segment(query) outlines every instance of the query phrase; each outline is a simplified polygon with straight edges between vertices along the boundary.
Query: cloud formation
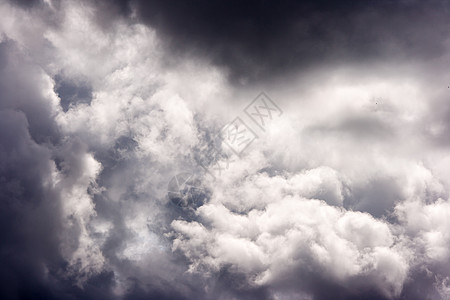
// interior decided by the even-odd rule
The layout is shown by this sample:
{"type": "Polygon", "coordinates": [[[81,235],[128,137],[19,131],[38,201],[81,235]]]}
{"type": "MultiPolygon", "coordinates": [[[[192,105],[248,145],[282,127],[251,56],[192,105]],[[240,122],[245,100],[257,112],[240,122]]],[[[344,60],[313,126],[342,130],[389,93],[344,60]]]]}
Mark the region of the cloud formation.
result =
{"type": "Polygon", "coordinates": [[[196,1],[194,5],[180,1],[143,1],[117,0],[110,11],[123,16],[133,16],[157,29],[166,45],[177,57],[186,52],[207,57],[213,62],[225,67],[230,73],[230,79],[239,83],[281,76],[294,72],[337,63],[361,62],[382,59],[399,61],[409,59],[429,59],[445,52],[445,38],[448,34],[447,24],[449,9],[447,1],[357,1],[295,1],[286,0],[278,1],[196,1]]]}
{"type": "Polygon", "coordinates": [[[359,3],[322,1],[311,3],[249,1],[245,3],[199,2],[196,6],[156,1],[75,2],[69,1],[39,1],[32,3],[0,3],[0,215],[2,241],[0,247],[1,299],[294,299],[448,299],[450,295],[450,180],[448,75],[444,64],[448,61],[447,1],[388,1],[359,3]],[[238,156],[217,136],[222,127],[238,116],[258,135],[254,142],[238,156]],[[261,131],[243,110],[263,89],[284,112],[261,131]],[[198,188],[194,205],[175,205],[167,193],[169,182],[179,173],[193,174],[198,188]],[[213,177],[202,167],[213,169],[214,157],[226,167],[213,177]]]}

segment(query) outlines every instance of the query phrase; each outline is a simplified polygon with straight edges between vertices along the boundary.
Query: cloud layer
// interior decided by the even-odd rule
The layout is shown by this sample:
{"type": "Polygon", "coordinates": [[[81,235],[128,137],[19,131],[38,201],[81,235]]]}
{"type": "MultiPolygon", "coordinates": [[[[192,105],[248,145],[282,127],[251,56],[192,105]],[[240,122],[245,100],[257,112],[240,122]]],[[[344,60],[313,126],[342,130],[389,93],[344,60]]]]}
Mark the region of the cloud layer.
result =
{"type": "Polygon", "coordinates": [[[450,108],[446,63],[448,59],[447,2],[382,1],[377,4],[321,1],[310,4],[255,2],[233,5],[200,1],[196,7],[178,3],[131,1],[99,2],[45,1],[33,3],[0,3],[0,210],[1,230],[0,259],[1,297],[7,299],[367,299],[450,299],[450,154],[449,150],[450,108]],[[263,90],[284,111],[262,131],[242,110],[263,90]],[[222,127],[238,116],[258,137],[239,155],[234,154],[218,134],[222,127]],[[186,202],[176,202],[168,194],[168,185],[176,174],[193,174],[188,186],[186,202]]]}

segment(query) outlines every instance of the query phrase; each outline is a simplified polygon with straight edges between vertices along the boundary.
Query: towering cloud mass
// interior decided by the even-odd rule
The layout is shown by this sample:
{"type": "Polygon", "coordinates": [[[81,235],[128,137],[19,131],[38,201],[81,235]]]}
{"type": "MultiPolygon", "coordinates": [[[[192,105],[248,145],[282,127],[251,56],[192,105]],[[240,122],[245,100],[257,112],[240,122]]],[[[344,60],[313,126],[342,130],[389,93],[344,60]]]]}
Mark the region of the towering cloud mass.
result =
{"type": "Polygon", "coordinates": [[[197,1],[82,1],[49,0],[0,2],[0,299],[321,299],[450,299],[450,96],[448,66],[450,59],[450,3],[446,1],[197,1]]]}

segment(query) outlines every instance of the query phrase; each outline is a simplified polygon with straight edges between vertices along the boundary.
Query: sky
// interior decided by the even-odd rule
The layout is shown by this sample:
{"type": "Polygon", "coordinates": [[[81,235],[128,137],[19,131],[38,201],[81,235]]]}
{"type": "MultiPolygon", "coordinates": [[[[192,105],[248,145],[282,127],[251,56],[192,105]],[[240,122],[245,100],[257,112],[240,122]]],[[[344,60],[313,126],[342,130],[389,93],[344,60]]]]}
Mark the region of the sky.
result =
{"type": "Polygon", "coordinates": [[[259,0],[236,1],[91,0],[0,0],[0,299],[239,299],[304,300],[375,299],[450,300],[450,4],[448,0],[277,1],[259,0]]]}

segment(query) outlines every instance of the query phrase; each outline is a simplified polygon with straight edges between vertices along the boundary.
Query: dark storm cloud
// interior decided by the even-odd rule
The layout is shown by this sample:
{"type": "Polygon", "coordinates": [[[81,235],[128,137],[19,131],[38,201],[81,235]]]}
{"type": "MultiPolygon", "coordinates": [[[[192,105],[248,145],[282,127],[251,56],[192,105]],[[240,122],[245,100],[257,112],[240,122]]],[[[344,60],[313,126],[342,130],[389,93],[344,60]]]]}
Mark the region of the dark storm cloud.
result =
{"type": "Polygon", "coordinates": [[[0,295],[5,299],[15,299],[15,297],[31,297],[34,293],[47,297],[49,292],[46,285],[44,265],[54,265],[58,263],[59,257],[56,240],[59,225],[57,220],[58,206],[51,200],[56,198],[48,188],[43,188],[43,181],[48,180],[50,165],[50,154],[48,150],[35,144],[30,138],[27,127],[27,122],[24,113],[5,110],[0,110],[0,159],[1,163],[0,172],[0,217],[1,239],[0,272],[1,282],[0,295]]]}
{"type": "Polygon", "coordinates": [[[206,56],[219,65],[229,68],[232,81],[261,79],[276,76],[286,76],[289,72],[322,64],[366,61],[376,59],[392,60],[400,58],[425,59],[443,54],[444,50],[442,38],[448,33],[447,21],[450,15],[450,10],[447,1],[393,1],[389,0],[375,1],[292,1],[288,0],[276,1],[262,1],[258,0],[242,1],[211,1],[203,0],[190,2],[182,1],[137,1],[119,0],[115,2],[117,10],[128,16],[134,9],[140,19],[156,29],[175,56],[191,53],[202,57],[206,56]]]}
{"type": "Polygon", "coordinates": [[[51,151],[44,146],[38,145],[35,141],[55,140],[56,129],[49,118],[50,110],[41,96],[39,88],[31,83],[37,79],[34,68],[30,68],[18,58],[16,44],[7,40],[0,43],[0,117],[0,233],[1,237],[0,250],[0,279],[2,283],[0,287],[0,297],[4,299],[20,299],[36,297],[51,299],[53,298],[49,282],[52,273],[63,261],[59,253],[57,240],[60,226],[59,213],[60,207],[56,201],[58,194],[45,184],[51,177],[51,151]]]}
{"type": "MultiPolygon", "coordinates": [[[[357,103],[369,93],[359,91],[351,102],[361,114],[343,108],[340,114],[325,112],[341,102],[336,94],[316,107],[301,106],[293,96],[285,121],[304,108],[312,125],[293,124],[291,136],[282,123],[276,145],[283,153],[280,159],[272,155],[271,146],[259,145],[211,186],[202,191],[201,199],[187,211],[171,203],[166,195],[168,182],[179,171],[190,171],[214,160],[208,147],[220,121],[195,120],[195,109],[209,110],[186,91],[200,87],[197,94],[208,94],[223,83],[213,80],[204,85],[194,68],[177,77],[178,68],[168,70],[146,63],[160,60],[145,43],[153,38],[144,26],[132,26],[134,11],[140,20],[155,29],[170,50],[162,60],[176,63],[193,54],[229,69],[232,81],[284,78],[291,72],[340,63],[406,59],[427,61],[444,53],[445,22],[448,15],[447,2],[433,1],[314,1],[306,2],[282,1],[214,1],[133,1],[89,1],[89,6],[70,1],[34,2],[20,1],[19,8],[30,13],[32,22],[4,29],[20,42],[16,43],[7,38],[0,42],[0,278],[0,298],[10,299],[268,299],[283,298],[344,299],[423,299],[429,296],[437,300],[436,277],[448,275],[448,266],[423,263],[423,270],[410,265],[410,250],[424,256],[426,251],[439,258],[440,243],[432,238],[437,231],[448,241],[445,215],[434,214],[433,206],[404,206],[413,218],[423,209],[425,222],[404,225],[400,220],[387,224],[398,202],[407,201],[404,190],[428,204],[447,195],[424,166],[417,167],[415,160],[396,167],[400,139],[409,125],[398,120],[397,111],[368,112],[357,103]],[[405,231],[420,231],[418,239],[406,245],[391,243],[404,237],[391,229],[391,225],[405,231]],[[370,147],[384,144],[389,151],[377,153],[387,164],[370,161],[370,147]],[[30,45],[41,45],[33,31],[35,24],[47,46],[25,55],[22,50],[30,45]],[[299,166],[288,155],[311,161],[311,171],[299,166]],[[272,167],[285,157],[293,172],[272,167]],[[147,78],[161,75],[164,84],[153,86],[147,78]],[[303,134],[311,137],[311,146],[297,137],[303,134]],[[101,30],[90,23],[93,14],[101,30]],[[254,281],[268,274],[267,281],[254,281]],[[401,173],[389,172],[388,165],[401,173]],[[332,155],[335,166],[328,167],[332,155]],[[353,159],[346,162],[344,153],[353,159]],[[80,275],[85,279],[79,288],[80,275]]],[[[421,122],[439,125],[436,130],[418,130],[440,145],[448,146],[449,113],[447,101],[441,100],[421,122]]],[[[409,107],[395,96],[400,111],[409,107]]],[[[446,207],[442,202],[436,210],[442,213],[446,207]]],[[[217,101],[220,111],[230,109],[217,101]]],[[[395,82],[386,89],[395,89],[395,82]]],[[[420,148],[411,151],[428,152],[420,148]]]]}

